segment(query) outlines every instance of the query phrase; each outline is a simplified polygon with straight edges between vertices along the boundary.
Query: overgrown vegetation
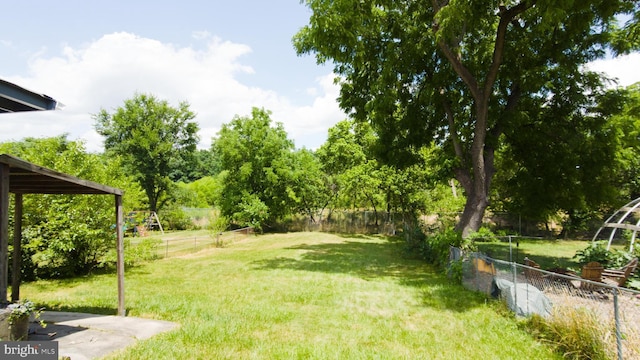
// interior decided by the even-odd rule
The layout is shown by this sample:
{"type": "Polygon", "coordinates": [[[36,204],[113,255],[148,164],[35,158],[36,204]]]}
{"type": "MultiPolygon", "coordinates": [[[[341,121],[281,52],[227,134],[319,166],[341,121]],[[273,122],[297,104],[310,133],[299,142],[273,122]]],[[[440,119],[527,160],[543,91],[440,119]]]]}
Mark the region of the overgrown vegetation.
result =
{"type": "Polygon", "coordinates": [[[612,333],[607,327],[613,327],[613,324],[603,324],[589,309],[566,306],[554,306],[552,315],[547,320],[535,314],[524,321],[524,327],[537,338],[550,345],[566,359],[583,360],[604,360],[616,358],[617,354],[608,352],[611,347],[606,346],[602,333],[612,333]]]}

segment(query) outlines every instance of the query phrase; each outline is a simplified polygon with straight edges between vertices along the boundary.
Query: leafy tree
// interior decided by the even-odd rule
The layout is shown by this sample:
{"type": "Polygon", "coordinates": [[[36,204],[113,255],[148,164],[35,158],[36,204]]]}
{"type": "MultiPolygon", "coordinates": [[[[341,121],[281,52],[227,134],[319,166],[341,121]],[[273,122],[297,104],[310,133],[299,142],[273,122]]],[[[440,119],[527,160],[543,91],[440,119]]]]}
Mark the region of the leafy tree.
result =
{"type": "Polygon", "coordinates": [[[447,164],[465,191],[467,203],[456,227],[464,236],[480,228],[484,212],[488,205],[492,178],[496,170],[494,160],[503,135],[522,137],[531,134],[516,131],[520,120],[525,117],[531,98],[536,106],[546,106],[545,99],[558,96],[557,104],[562,104],[560,89],[588,85],[588,89],[597,89],[598,79],[587,73],[581,65],[602,56],[615,24],[615,15],[631,8],[630,2],[622,0],[595,0],[576,2],[517,0],[501,1],[397,1],[365,0],[356,2],[345,0],[330,1],[309,0],[305,3],[314,11],[308,24],[293,38],[298,54],[315,53],[318,62],[331,61],[341,81],[340,105],[358,121],[371,123],[379,136],[383,159],[397,163],[405,163],[419,154],[416,150],[434,141],[445,150],[442,162],[447,164]]]}
{"type": "Polygon", "coordinates": [[[502,171],[496,175],[494,202],[508,212],[521,215],[526,219],[543,223],[560,212],[569,216],[563,230],[580,230],[587,220],[595,215],[603,207],[611,206],[618,198],[616,153],[618,146],[618,131],[610,120],[612,115],[619,112],[624,100],[622,93],[615,91],[597,93],[589,97],[592,102],[587,108],[582,88],[556,89],[557,95],[547,100],[545,106],[532,102],[526,119],[521,120],[518,131],[525,131],[529,136],[510,136],[506,138],[505,145],[497,157],[497,164],[502,171]],[[584,104],[581,108],[572,104],[584,104]]]}
{"type": "Polygon", "coordinates": [[[185,206],[203,208],[215,207],[216,195],[219,191],[218,190],[222,185],[220,178],[220,176],[206,176],[189,183],[178,183],[178,186],[191,193],[188,201],[183,204],[185,206]]]}
{"type": "Polygon", "coordinates": [[[322,170],[320,161],[316,154],[307,149],[301,149],[292,153],[291,178],[290,196],[293,200],[295,204],[295,211],[307,215],[312,222],[315,222],[329,203],[330,195],[326,190],[325,184],[326,176],[322,170]]]}
{"type": "Polygon", "coordinates": [[[333,209],[337,207],[344,208],[356,207],[351,202],[352,198],[344,195],[345,191],[345,186],[350,182],[344,178],[346,172],[355,167],[360,166],[365,164],[367,160],[367,155],[364,147],[361,141],[364,136],[358,135],[355,122],[348,120],[342,120],[328,130],[328,139],[316,152],[321,164],[322,171],[326,174],[325,185],[326,191],[329,196],[329,202],[333,209]]]}
{"type": "Polygon", "coordinates": [[[149,210],[157,211],[161,201],[173,185],[171,177],[184,177],[176,171],[187,164],[193,164],[196,149],[198,125],[192,121],[196,115],[190,110],[188,103],[182,101],[177,108],[169,106],[168,102],[147,94],[136,94],[133,98],[126,100],[123,106],[116,109],[114,113],[109,113],[103,109],[93,117],[96,122],[95,126],[98,133],[105,137],[105,153],[121,156],[127,172],[134,176],[147,195],[149,210]]]}
{"type": "Polygon", "coordinates": [[[241,117],[237,116],[228,124],[224,124],[212,144],[212,151],[218,157],[223,173],[221,195],[217,202],[222,215],[239,224],[254,226],[259,229],[264,225],[271,225],[291,212],[294,206],[294,196],[291,189],[293,181],[291,177],[293,142],[288,139],[282,124],[277,122],[272,127],[271,113],[263,109],[253,108],[250,116],[241,117]]]}
{"type": "Polygon", "coordinates": [[[329,134],[326,142],[318,149],[317,154],[322,164],[322,168],[326,175],[325,191],[329,194],[330,205],[334,207],[359,209],[368,208],[373,210],[378,221],[378,212],[384,208],[389,215],[392,211],[402,213],[408,216],[406,220],[411,221],[416,219],[419,213],[425,211],[429,197],[425,184],[429,181],[433,181],[434,175],[426,171],[427,152],[415,155],[421,162],[414,165],[401,168],[380,164],[374,157],[372,150],[375,146],[376,138],[372,128],[367,123],[359,123],[352,120],[344,120],[329,129],[329,134]]]}
{"type": "Polygon", "coordinates": [[[640,50],[640,4],[636,1],[630,1],[632,5],[629,10],[629,14],[631,18],[627,20],[624,26],[616,32],[613,41],[613,48],[616,53],[621,54],[628,53],[632,51],[640,50]]]}
{"type": "Polygon", "coordinates": [[[188,183],[195,181],[204,177],[217,175],[220,171],[220,167],[214,154],[210,150],[204,149],[198,149],[193,155],[186,158],[180,158],[173,162],[171,166],[172,170],[169,176],[172,181],[188,183]]]}
{"type": "Polygon", "coordinates": [[[631,199],[640,198],[640,83],[635,84],[627,87],[628,95],[622,111],[611,119],[612,130],[616,132],[616,136],[619,141],[619,147],[616,156],[618,170],[615,175],[616,184],[621,192],[618,205],[626,203],[631,199]]]}

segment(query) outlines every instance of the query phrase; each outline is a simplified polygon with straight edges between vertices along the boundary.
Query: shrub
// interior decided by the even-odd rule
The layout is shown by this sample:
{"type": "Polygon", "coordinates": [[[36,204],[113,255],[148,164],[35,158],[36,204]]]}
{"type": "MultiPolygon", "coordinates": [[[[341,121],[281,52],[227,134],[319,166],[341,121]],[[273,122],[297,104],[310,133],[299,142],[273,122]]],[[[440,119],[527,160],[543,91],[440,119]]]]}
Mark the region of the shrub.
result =
{"type": "Polygon", "coordinates": [[[580,250],[576,251],[574,257],[579,263],[584,264],[591,262],[598,262],[604,266],[609,266],[613,259],[613,253],[605,248],[604,241],[597,241],[589,244],[587,248],[580,250]]]}
{"type": "Polygon", "coordinates": [[[591,242],[587,248],[576,251],[574,257],[579,263],[584,264],[594,261],[598,262],[605,267],[614,268],[622,267],[632,259],[638,256],[638,248],[636,248],[634,253],[630,253],[625,251],[615,250],[607,250],[604,241],[591,242]]]}
{"type": "Polygon", "coordinates": [[[223,244],[220,240],[220,234],[226,230],[229,226],[229,222],[228,218],[219,214],[216,215],[212,212],[209,218],[209,222],[207,228],[210,237],[216,240],[216,246],[222,248],[223,244]]]}
{"type": "Polygon", "coordinates": [[[474,232],[468,235],[467,239],[471,241],[478,242],[499,242],[499,240],[497,236],[489,229],[485,227],[481,227],[477,232],[474,232]]]}
{"type": "Polygon", "coordinates": [[[158,252],[158,248],[162,241],[156,238],[146,237],[136,244],[131,244],[131,239],[126,239],[125,242],[126,251],[125,252],[125,265],[130,266],[134,265],[140,262],[155,260],[159,258],[158,252]]]}
{"type": "Polygon", "coordinates": [[[461,259],[457,260],[455,260],[451,262],[450,262],[447,274],[448,275],[450,279],[452,279],[454,283],[458,284],[462,284],[463,276],[463,263],[461,259]]]}
{"type": "Polygon", "coordinates": [[[165,229],[176,230],[187,230],[191,229],[195,226],[192,221],[186,212],[180,207],[175,206],[167,209],[162,212],[162,216],[161,221],[165,229]]]}
{"type": "Polygon", "coordinates": [[[460,233],[451,228],[448,228],[431,235],[426,236],[421,250],[423,257],[429,262],[437,266],[443,267],[447,265],[449,257],[449,251],[451,246],[457,247],[466,250],[474,250],[473,240],[463,239],[460,233]]]}

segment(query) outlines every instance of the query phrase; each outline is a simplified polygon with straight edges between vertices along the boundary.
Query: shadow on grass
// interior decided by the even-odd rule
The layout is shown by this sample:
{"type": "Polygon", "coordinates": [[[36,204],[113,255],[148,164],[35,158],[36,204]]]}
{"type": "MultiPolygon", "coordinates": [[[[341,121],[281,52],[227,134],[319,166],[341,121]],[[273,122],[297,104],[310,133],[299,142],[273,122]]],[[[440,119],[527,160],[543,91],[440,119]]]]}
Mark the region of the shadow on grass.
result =
{"type": "Polygon", "coordinates": [[[83,306],[70,305],[47,306],[44,311],[53,311],[64,312],[79,313],[95,315],[117,315],[117,309],[109,307],[83,306]]]}
{"type": "Polygon", "coordinates": [[[255,270],[270,270],[287,269],[305,271],[353,275],[366,280],[373,280],[377,278],[392,278],[402,285],[417,288],[421,292],[422,303],[426,306],[453,311],[465,311],[480,305],[484,303],[485,296],[465,290],[461,285],[453,284],[445,274],[421,260],[407,258],[401,241],[391,238],[386,238],[382,241],[366,236],[358,236],[342,235],[346,240],[340,243],[310,244],[303,244],[287,248],[297,253],[291,257],[279,257],[260,260],[253,263],[255,270]]]}
{"type": "MultiPolygon", "coordinates": [[[[478,247],[481,252],[492,258],[505,261],[509,261],[511,260],[522,265],[526,256],[540,265],[542,269],[561,268],[577,268],[581,266],[576,260],[572,258],[555,255],[551,249],[545,254],[535,253],[522,248],[516,243],[513,244],[511,251],[510,251],[508,243],[478,243],[478,247]]],[[[547,241],[550,247],[554,245],[552,241],[547,241]]]]}

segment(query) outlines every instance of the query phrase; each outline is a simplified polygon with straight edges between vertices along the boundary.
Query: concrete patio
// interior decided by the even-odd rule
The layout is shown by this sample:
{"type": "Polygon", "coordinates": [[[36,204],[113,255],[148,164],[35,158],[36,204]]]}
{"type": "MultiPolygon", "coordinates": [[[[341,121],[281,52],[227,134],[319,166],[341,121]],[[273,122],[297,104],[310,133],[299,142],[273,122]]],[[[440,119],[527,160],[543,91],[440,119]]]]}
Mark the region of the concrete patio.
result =
{"type": "Polygon", "coordinates": [[[54,312],[44,311],[40,317],[47,325],[44,329],[36,322],[31,322],[28,341],[57,341],[60,358],[66,356],[73,360],[79,360],[94,359],[102,357],[131,345],[137,341],[147,339],[155,335],[178,328],[178,324],[170,322],[131,317],[111,316],[80,313],[60,312],[54,312]]]}

